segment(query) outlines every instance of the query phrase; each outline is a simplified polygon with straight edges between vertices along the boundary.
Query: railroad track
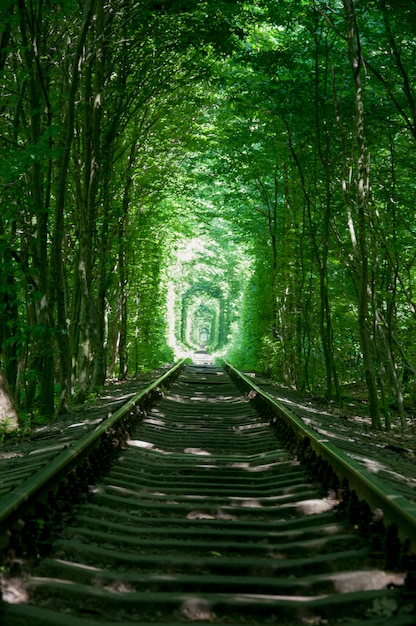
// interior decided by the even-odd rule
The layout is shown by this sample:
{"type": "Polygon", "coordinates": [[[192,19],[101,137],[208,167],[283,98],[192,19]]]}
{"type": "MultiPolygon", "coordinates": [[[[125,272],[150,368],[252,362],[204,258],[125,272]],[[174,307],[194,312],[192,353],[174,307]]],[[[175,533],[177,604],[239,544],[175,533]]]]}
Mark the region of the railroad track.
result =
{"type": "MultiPolygon", "coordinates": [[[[285,411],[233,369],[200,364],[186,366],[156,404],[122,427],[130,432],[110,468],[93,482],[88,477],[89,497],[69,511],[63,506],[65,524],[53,539],[48,554],[39,554],[39,543],[31,550],[29,537],[8,544],[10,567],[3,580],[3,613],[0,617],[4,626],[115,626],[209,622],[234,626],[268,624],[287,626],[310,624],[385,626],[410,626],[416,623],[414,590],[412,508],[403,501],[385,516],[385,524],[370,509],[382,500],[377,484],[338,454],[331,465],[331,450],[326,441],[316,439],[285,411]],[[369,502],[360,498],[361,489],[369,502]]],[[[60,501],[73,483],[62,476],[60,486],[47,490],[47,509],[53,509],[52,497],[60,501]]],[[[12,513],[14,527],[19,525],[20,514],[16,506],[12,513]]],[[[84,471],[95,464],[84,454],[84,471]]],[[[78,475],[76,492],[82,494],[82,480],[78,475]]],[[[53,524],[46,514],[42,526],[53,524]]],[[[114,421],[111,428],[121,438],[114,421]]],[[[110,429],[102,425],[108,439],[110,429]]],[[[11,536],[19,536],[12,527],[11,536]]]]}

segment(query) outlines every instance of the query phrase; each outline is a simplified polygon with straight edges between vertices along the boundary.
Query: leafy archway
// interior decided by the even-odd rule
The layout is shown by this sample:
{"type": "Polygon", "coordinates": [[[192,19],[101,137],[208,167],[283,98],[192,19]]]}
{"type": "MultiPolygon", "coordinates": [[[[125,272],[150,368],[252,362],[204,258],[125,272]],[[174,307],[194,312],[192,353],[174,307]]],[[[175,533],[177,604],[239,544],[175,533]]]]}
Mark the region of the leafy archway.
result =
{"type": "Polygon", "coordinates": [[[182,354],[195,350],[203,346],[210,353],[224,353],[240,323],[241,300],[247,278],[246,268],[248,264],[244,247],[238,243],[233,243],[230,237],[229,225],[222,224],[222,229],[216,228],[212,238],[205,235],[188,239],[184,238],[179,244],[176,242],[171,261],[167,268],[169,343],[174,349],[176,354],[182,354]]]}
{"type": "Polygon", "coordinates": [[[224,345],[227,334],[227,329],[225,323],[225,308],[224,295],[219,287],[209,283],[198,283],[193,286],[182,296],[181,319],[181,340],[185,345],[196,348],[202,345],[209,351],[214,351],[219,349],[224,345]]]}

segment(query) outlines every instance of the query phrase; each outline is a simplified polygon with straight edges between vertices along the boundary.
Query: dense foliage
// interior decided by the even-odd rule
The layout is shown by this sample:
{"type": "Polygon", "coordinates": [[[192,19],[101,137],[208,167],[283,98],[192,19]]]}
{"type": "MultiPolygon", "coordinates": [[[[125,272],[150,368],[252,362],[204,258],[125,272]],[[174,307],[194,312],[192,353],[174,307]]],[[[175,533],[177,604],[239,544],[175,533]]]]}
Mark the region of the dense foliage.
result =
{"type": "Polygon", "coordinates": [[[388,427],[397,414],[402,428],[416,399],[414,205],[416,187],[412,151],[416,137],[415,47],[416,11],[415,3],[382,0],[360,3],[349,0],[234,1],[60,0],[3,0],[0,10],[0,143],[2,154],[0,169],[0,381],[19,409],[48,416],[66,411],[71,398],[80,403],[110,376],[124,377],[173,359],[174,354],[205,345],[243,367],[261,369],[282,383],[341,401],[347,385],[361,383],[368,400],[374,427],[388,427]]]}

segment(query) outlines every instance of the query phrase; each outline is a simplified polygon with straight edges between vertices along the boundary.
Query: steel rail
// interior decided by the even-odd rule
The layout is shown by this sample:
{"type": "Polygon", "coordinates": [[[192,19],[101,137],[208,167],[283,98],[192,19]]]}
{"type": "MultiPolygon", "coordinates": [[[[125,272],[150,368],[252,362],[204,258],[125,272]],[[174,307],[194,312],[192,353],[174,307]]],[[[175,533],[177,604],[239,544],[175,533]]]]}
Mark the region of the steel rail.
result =
{"type": "Polygon", "coordinates": [[[234,376],[241,381],[263,401],[282,419],[291,427],[298,437],[309,444],[315,453],[330,465],[340,481],[347,479],[350,489],[355,491],[358,497],[366,501],[375,509],[381,509],[383,513],[384,524],[396,524],[400,538],[410,540],[412,544],[416,546],[416,506],[405,497],[394,492],[390,486],[384,483],[368,470],[338,448],[326,438],[322,437],[312,428],[308,426],[296,415],[267,392],[263,390],[248,377],[225,361],[223,366],[230,371],[234,376]]]}
{"type": "Polygon", "coordinates": [[[17,511],[57,477],[73,468],[77,461],[98,445],[102,436],[108,432],[135,407],[141,403],[148,396],[159,387],[163,386],[166,381],[180,371],[187,359],[185,358],[179,361],[171,368],[155,381],[139,392],[82,438],[78,440],[39,470],[30,478],[17,487],[9,494],[0,500],[0,527],[17,511]]]}

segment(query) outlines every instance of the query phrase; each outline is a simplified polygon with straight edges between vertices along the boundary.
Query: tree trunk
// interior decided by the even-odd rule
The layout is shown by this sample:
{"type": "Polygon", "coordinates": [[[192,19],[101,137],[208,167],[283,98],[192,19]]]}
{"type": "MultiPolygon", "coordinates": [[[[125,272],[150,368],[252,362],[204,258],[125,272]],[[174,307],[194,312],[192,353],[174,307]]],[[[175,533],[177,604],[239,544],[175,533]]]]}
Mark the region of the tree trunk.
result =
{"type": "MultiPolygon", "coordinates": [[[[127,210],[125,210],[119,220],[119,245],[118,258],[119,274],[118,278],[119,286],[119,307],[120,311],[118,353],[119,365],[119,379],[123,380],[127,377],[128,367],[127,330],[127,275],[125,245],[125,222],[127,218],[127,210]]],[[[126,191],[124,197],[126,199],[126,191]]]]}
{"type": "MultiPolygon", "coordinates": [[[[30,201],[32,205],[34,230],[32,246],[33,266],[37,281],[39,291],[36,305],[38,327],[37,332],[38,336],[36,350],[40,359],[40,368],[38,374],[40,393],[40,410],[42,415],[51,417],[54,413],[54,379],[53,324],[48,291],[48,224],[50,181],[45,179],[39,158],[34,158],[31,166],[30,189],[30,201]]],[[[43,133],[41,111],[46,107],[49,124],[50,120],[49,104],[43,78],[40,73],[40,66],[39,57],[42,53],[42,34],[39,30],[42,21],[41,4],[37,15],[28,15],[23,0],[19,0],[18,4],[20,15],[20,26],[23,48],[23,56],[25,67],[28,73],[28,87],[30,107],[29,116],[31,145],[36,146],[39,142],[43,133]],[[28,18],[32,18],[29,25],[28,18]]],[[[48,179],[51,169],[48,165],[48,179]]]]}
{"type": "Polygon", "coordinates": [[[3,372],[0,369],[0,428],[4,429],[8,432],[15,430],[19,427],[18,415],[11,395],[8,386],[6,378],[3,372]]]}
{"type": "Polygon", "coordinates": [[[58,411],[62,415],[68,411],[68,398],[71,392],[71,353],[67,318],[68,320],[66,289],[62,252],[64,237],[64,213],[67,190],[67,182],[72,142],[74,133],[75,103],[76,94],[79,82],[80,66],[84,50],[85,42],[92,18],[94,0],[86,0],[84,8],[84,18],[77,44],[76,51],[72,64],[71,79],[63,128],[62,147],[62,154],[58,164],[58,170],[56,180],[56,195],[54,227],[52,241],[51,283],[50,288],[52,298],[56,300],[57,322],[57,337],[61,374],[61,387],[58,411]]]}
{"type": "MultiPolygon", "coordinates": [[[[102,96],[104,89],[104,66],[106,49],[103,0],[96,0],[95,30],[94,34],[98,44],[87,66],[84,83],[84,115],[82,132],[83,152],[83,186],[80,207],[80,241],[78,270],[79,274],[81,303],[79,324],[80,336],[79,391],[77,395],[77,403],[83,402],[88,392],[93,390],[94,357],[99,338],[98,310],[96,296],[94,292],[94,251],[96,240],[96,228],[99,181],[102,177],[102,157],[101,142],[102,120],[102,96]]],[[[103,370],[103,354],[96,366],[103,370]]]]}
{"type": "MultiPolygon", "coordinates": [[[[17,289],[15,277],[13,272],[12,257],[7,249],[0,253],[0,310],[2,313],[0,316],[0,344],[3,357],[5,375],[12,394],[16,396],[18,363],[17,338],[20,326],[19,315],[17,300],[17,289]]],[[[0,214],[0,237],[5,239],[5,229],[2,217],[0,214]]]]}
{"type": "Polygon", "coordinates": [[[109,209],[111,200],[109,196],[109,190],[111,175],[111,161],[108,161],[103,177],[103,184],[104,188],[102,224],[97,244],[99,261],[97,295],[96,318],[96,328],[93,336],[94,342],[94,363],[90,390],[92,391],[104,385],[106,378],[107,367],[106,358],[106,351],[107,337],[108,333],[106,320],[107,314],[106,308],[107,294],[112,277],[108,270],[109,240],[109,209]]]}
{"type": "Polygon", "coordinates": [[[329,174],[327,161],[322,158],[325,169],[326,179],[326,197],[325,212],[323,218],[323,234],[320,248],[317,236],[317,229],[312,212],[312,199],[308,190],[303,169],[293,144],[290,127],[286,124],[289,140],[289,148],[299,174],[301,185],[306,207],[306,212],[313,252],[317,266],[319,278],[319,330],[325,366],[326,378],[326,397],[330,400],[333,396],[333,388],[335,384],[335,394],[338,401],[340,397],[340,392],[333,351],[331,312],[329,303],[327,262],[329,246],[329,233],[331,196],[329,186],[329,174]]]}
{"type": "Polygon", "coordinates": [[[127,312],[128,293],[127,288],[128,279],[127,272],[127,266],[126,251],[127,243],[125,239],[126,227],[128,223],[128,212],[131,199],[131,192],[133,184],[133,178],[137,152],[138,142],[137,136],[132,143],[129,153],[127,169],[121,208],[121,214],[119,218],[119,231],[118,264],[119,272],[118,279],[120,319],[118,349],[119,371],[119,379],[123,380],[127,377],[128,367],[127,328],[128,317],[127,312]]]}
{"type": "Polygon", "coordinates": [[[363,356],[365,379],[368,391],[370,410],[373,428],[381,429],[381,420],[379,402],[373,361],[370,331],[369,310],[369,277],[367,235],[367,214],[368,200],[367,196],[368,186],[367,153],[364,138],[364,113],[361,78],[361,67],[362,63],[359,34],[356,21],[355,6],[354,0],[343,0],[347,21],[348,32],[347,37],[348,47],[354,82],[356,118],[355,135],[358,150],[357,167],[357,195],[358,217],[357,241],[359,254],[359,283],[358,324],[361,348],[363,356]]]}
{"type": "MultiPolygon", "coordinates": [[[[321,100],[320,95],[321,90],[320,83],[321,66],[319,60],[320,35],[318,37],[318,24],[315,24],[315,42],[316,46],[315,65],[315,118],[318,156],[324,171],[324,196],[325,200],[322,219],[323,224],[320,248],[321,248],[320,256],[318,244],[314,245],[315,254],[319,270],[320,294],[320,330],[322,346],[324,354],[326,374],[326,395],[328,399],[332,399],[335,390],[335,399],[341,403],[341,394],[334,352],[333,332],[328,280],[328,259],[330,243],[330,231],[332,215],[332,206],[333,200],[331,190],[331,181],[332,177],[330,152],[331,144],[331,135],[325,109],[321,113],[320,104],[321,100]]],[[[328,55],[329,49],[326,41],[325,48],[325,60],[323,81],[325,97],[326,98],[329,81],[328,55]]],[[[316,171],[316,178],[319,179],[319,173],[316,171]]],[[[317,234],[314,229],[313,236],[317,234]]]]}

